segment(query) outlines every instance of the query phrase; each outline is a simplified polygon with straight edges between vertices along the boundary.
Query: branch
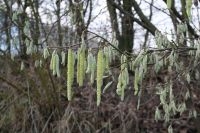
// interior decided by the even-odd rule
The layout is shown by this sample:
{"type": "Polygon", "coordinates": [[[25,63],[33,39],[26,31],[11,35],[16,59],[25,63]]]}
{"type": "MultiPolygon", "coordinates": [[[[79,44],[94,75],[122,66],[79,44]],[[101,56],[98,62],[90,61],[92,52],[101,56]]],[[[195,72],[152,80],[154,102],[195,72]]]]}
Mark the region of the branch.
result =
{"type": "Polygon", "coordinates": [[[112,30],[116,33],[116,37],[119,41],[120,35],[119,28],[117,18],[116,8],[113,6],[112,7],[112,3],[108,0],[107,1],[107,8],[110,16],[110,20],[112,28],[112,30]]]}
{"type": "MultiPolygon", "coordinates": [[[[200,35],[198,35],[194,29],[190,24],[189,21],[186,21],[187,18],[186,18],[178,12],[174,6],[172,6],[171,9],[172,13],[170,14],[173,15],[180,19],[180,20],[182,23],[186,22],[188,29],[188,30],[194,37],[194,39],[198,39],[200,36],[200,35]]],[[[162,0],[165,2],[166,4],[166,0],[162,0]]]]}
{"type": "Polygon", "coordinates": [[[89,15],[86,26],[86,29],[88,29],[90,22],[91,24],[92,13],[93,9],[93,5],[92,0],[87,1],[90,2],[89,7],[90,5],[89,11],[89,15]]]}
{"type": "MultiPolygon", "coordinates": [[[[149,36],[149,31],[147,29],[145,35],[144,39],[143,48],[146,48],[147,43],[149,36]]],[[[154,0],[151,0],[150,6],[150,10],[149,21],[153,20],[152,19],[153,13],[153,6],[154,0]]]]}
{"type": "Polygon", "coordinates": [[[88,32],[95,35],[96,36],[100,38],[106,42],[116,50],[120,53],[122,54],[126,54],[123,52],[115,46],[108,41],[108,40],[101,36],[96,33],[95,33],[91,31],[87,30],[87,32],[88,32]]]}
{"type": "Polygon", "coordinates": [[[135,10],[139,17],[140,17],[141,21],[139,19],[135,18],[133,14],[128,12],[124,11],[124,9],[111,0],[108,0],[113,6],[117,8],[120,12],[129,16],[133,19],[133,21],[140,25],[141,26],[146,29],[153,35],[155,35],[155,31],[158,30],[148,19],[143,13],[139,6],[135,0],[133,0],[133,6],[135,10]]]}
{"type": "Polygon", "coordinates": [[[168,48],[158,49],[153,49],[147,50],[147,53],[159,52],[166,51],[170,51],[175,50],[175,51],[180,53],[181,52],[193,50],[197,50],[197,48],[189,47],[177,47],[176,49],[172,48],[168,48]]]}

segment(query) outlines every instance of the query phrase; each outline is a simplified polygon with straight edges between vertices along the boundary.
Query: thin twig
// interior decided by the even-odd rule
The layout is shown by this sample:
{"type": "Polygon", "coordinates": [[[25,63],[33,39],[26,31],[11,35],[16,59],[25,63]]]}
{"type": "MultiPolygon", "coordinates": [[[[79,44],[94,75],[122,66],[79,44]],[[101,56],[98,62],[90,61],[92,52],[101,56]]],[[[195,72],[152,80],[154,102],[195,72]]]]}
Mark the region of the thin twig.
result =
{"type": "Polygon", "coordinates": [[[124,52],[119,49],[111,43],[106,39],[103,37],[99,35],[98,34],[88,30],[86,31],[88,32],[95,35],[100,38],[106,42],[116,50],[120,53],[122,54],[126,54],[124,52]]]}

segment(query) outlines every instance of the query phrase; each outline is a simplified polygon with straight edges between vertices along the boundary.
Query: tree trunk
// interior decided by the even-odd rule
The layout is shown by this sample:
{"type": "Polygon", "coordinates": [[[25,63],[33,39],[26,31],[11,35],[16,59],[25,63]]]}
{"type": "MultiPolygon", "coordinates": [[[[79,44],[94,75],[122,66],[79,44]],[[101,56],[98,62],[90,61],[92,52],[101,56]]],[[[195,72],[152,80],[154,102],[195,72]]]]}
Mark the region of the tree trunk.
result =
{"type": "MultiPolygon", "coordinates": [[[[116,8],[117,7],[113,6],[114,1],[112,0],[107,0],[107,5],[110,17],[111,24],[113,32],[115,32],[116,36],[116,38],[119,42],[119,48],[121,51],[125,51],[131,54],[134,43],[133,45],[134,34],[133,23],[133,18],[129,15],[125,14],[121,15],[121,33],[120,35],[118,21],[117,17],[116,8]]],[[[123,0],[123,10],[126,12],[131,13],[132,11],[132,2],[129,0],[123,0]]]]}
{"type": "MultiPolygon", "coordinates": [[[[122,24],[121,28],[122,27],[121,31],[122,29],[122,33],[119,43],[119,49],[121,49],[123,51],[127,51],[128,53],[132,53],[133,43],[134,36],[133,21],[132,17],[128,16],[130,15],[124,14],[124,16],[122,16],[122,22],[121,26],[122,24]]],[[[132,2],[129,0],[123,0],[123,9],[127,12],[131,13],[132,11],[132,2]]]]}
{"type": "Polygon", "coordinates": [[[57,23],[57,28],[58,28],[57,30],[58,34],[57,32],[58,36],[58,45],[61,46],[62,46],[62,31],[61,24],[60,11],[60,6],[61,0],[57,0],[56,5],[57,5],[57,9],[56,14],[58,22],[57,23]]]}

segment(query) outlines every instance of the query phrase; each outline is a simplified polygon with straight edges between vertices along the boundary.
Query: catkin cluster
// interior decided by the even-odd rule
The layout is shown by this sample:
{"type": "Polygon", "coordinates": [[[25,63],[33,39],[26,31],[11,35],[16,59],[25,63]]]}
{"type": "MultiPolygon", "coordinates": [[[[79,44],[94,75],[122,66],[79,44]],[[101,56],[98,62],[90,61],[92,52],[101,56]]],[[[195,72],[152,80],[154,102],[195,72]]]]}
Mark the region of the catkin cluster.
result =
{"type": "Polygon", "coordinates": [[[121,58],[121,70],[120,74],[118,78],[117,90],[116,90],[118,95],[122,96],[121,97],[122,102],[124,99],[124,93],[125,89],[127,86],[129,82],[129,78],[127,64],[127,59],[126,55],[122,55],[121,58]]]}
{"type": "Polygon", "coordinates": [[[60,60],[59,62],[59,57],[56,50],[54,50],[52,54],[50,65],[50,70],[54,71],[53,72],[54,77],[56,74],[59,78],[60,77],[60,73],[59,64],[60,60]]]}
{"type": "Polygon", "coordinates": [[[91,49],[88,50],[87,62],[87,66],[86,73],[89,74],[90,74],[90,80],[91,86],[94,82],[94,79],[96,67],[96,60],[91,51],[91,49]]]}
{"type": "Polygon", "coordinates": [[[134,78],[134,91],[135,89],[134,93],[135,95],[138,94],[139,89],[139,85],[142,81],[143,78],[147,71],[147,67],[148,57],[146,52],[142,50],[140,52],[134,61],[132,62],[131,63],[130,67],[132,68],[130,69],[135,71],[134,78]]]}
{"type": "Polygon", "coordinates": [[[109,70],[109,65],[112,60],[112,50],[110,46],[106,46],[108,47],[104,47],[105,63],[105,69],[108,70],[109,70]]]}

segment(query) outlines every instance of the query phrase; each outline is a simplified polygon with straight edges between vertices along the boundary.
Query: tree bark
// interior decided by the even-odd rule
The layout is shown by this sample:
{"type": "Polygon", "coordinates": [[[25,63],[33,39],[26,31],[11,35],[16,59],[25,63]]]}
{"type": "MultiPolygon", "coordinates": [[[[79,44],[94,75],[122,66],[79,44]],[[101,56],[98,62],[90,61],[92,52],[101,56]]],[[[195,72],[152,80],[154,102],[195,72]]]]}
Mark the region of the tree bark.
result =
{"type": "Polygon", "coordinates": [[[61,0],[57,0],[56,4],[57,6],[56,14],[58,22],[57,20],[57,27],[58,41],[58,46],[62,46],[62,37],[63,39],[62,34],[61,22],[60,13],[60,6],[61,0]]]}
{"type": "MultiPolygon", "coordinates": [[[[116,37],[119,42],[119,48],[121,51],[125,51],[131,54],[134,43],[133,45],[134,34],[133,23],[134,22],[132,16],[131,16],[127,14],[119,15],[123,17],[121,17],[121,33],[120,35],[119,28],[118,19],[116,11],[117,8],[114,5],[113,7],[113,3],[116,3],[112,0],[107,0],[107,5],[110,17],[111,24],[113,32],[115,32],[116,37]]],[[[132,3],[131,1],[123,0],[122,10],[123,10],[130,13],[132,12],[132,3]]],[[[120,13],[122,14],[121,11],[120,13]]]]}
{"type": "MultiPolygon", "coordinates": [[[[122,33],[119,43],[119,49],[121,49],[123,51],[127,51],[128,53],[132,53],[132,49],[134,44],[133,43],[134,36],[133,21],[132,17],[126,14],[125,13],[122,17],[122,26],[120,27],[122,27],[121,31],[122,29],[122,33]]],[[[129,0],[123,0],[123,9],[127,12],[132,13],[132,2],[129,0]]]]}

